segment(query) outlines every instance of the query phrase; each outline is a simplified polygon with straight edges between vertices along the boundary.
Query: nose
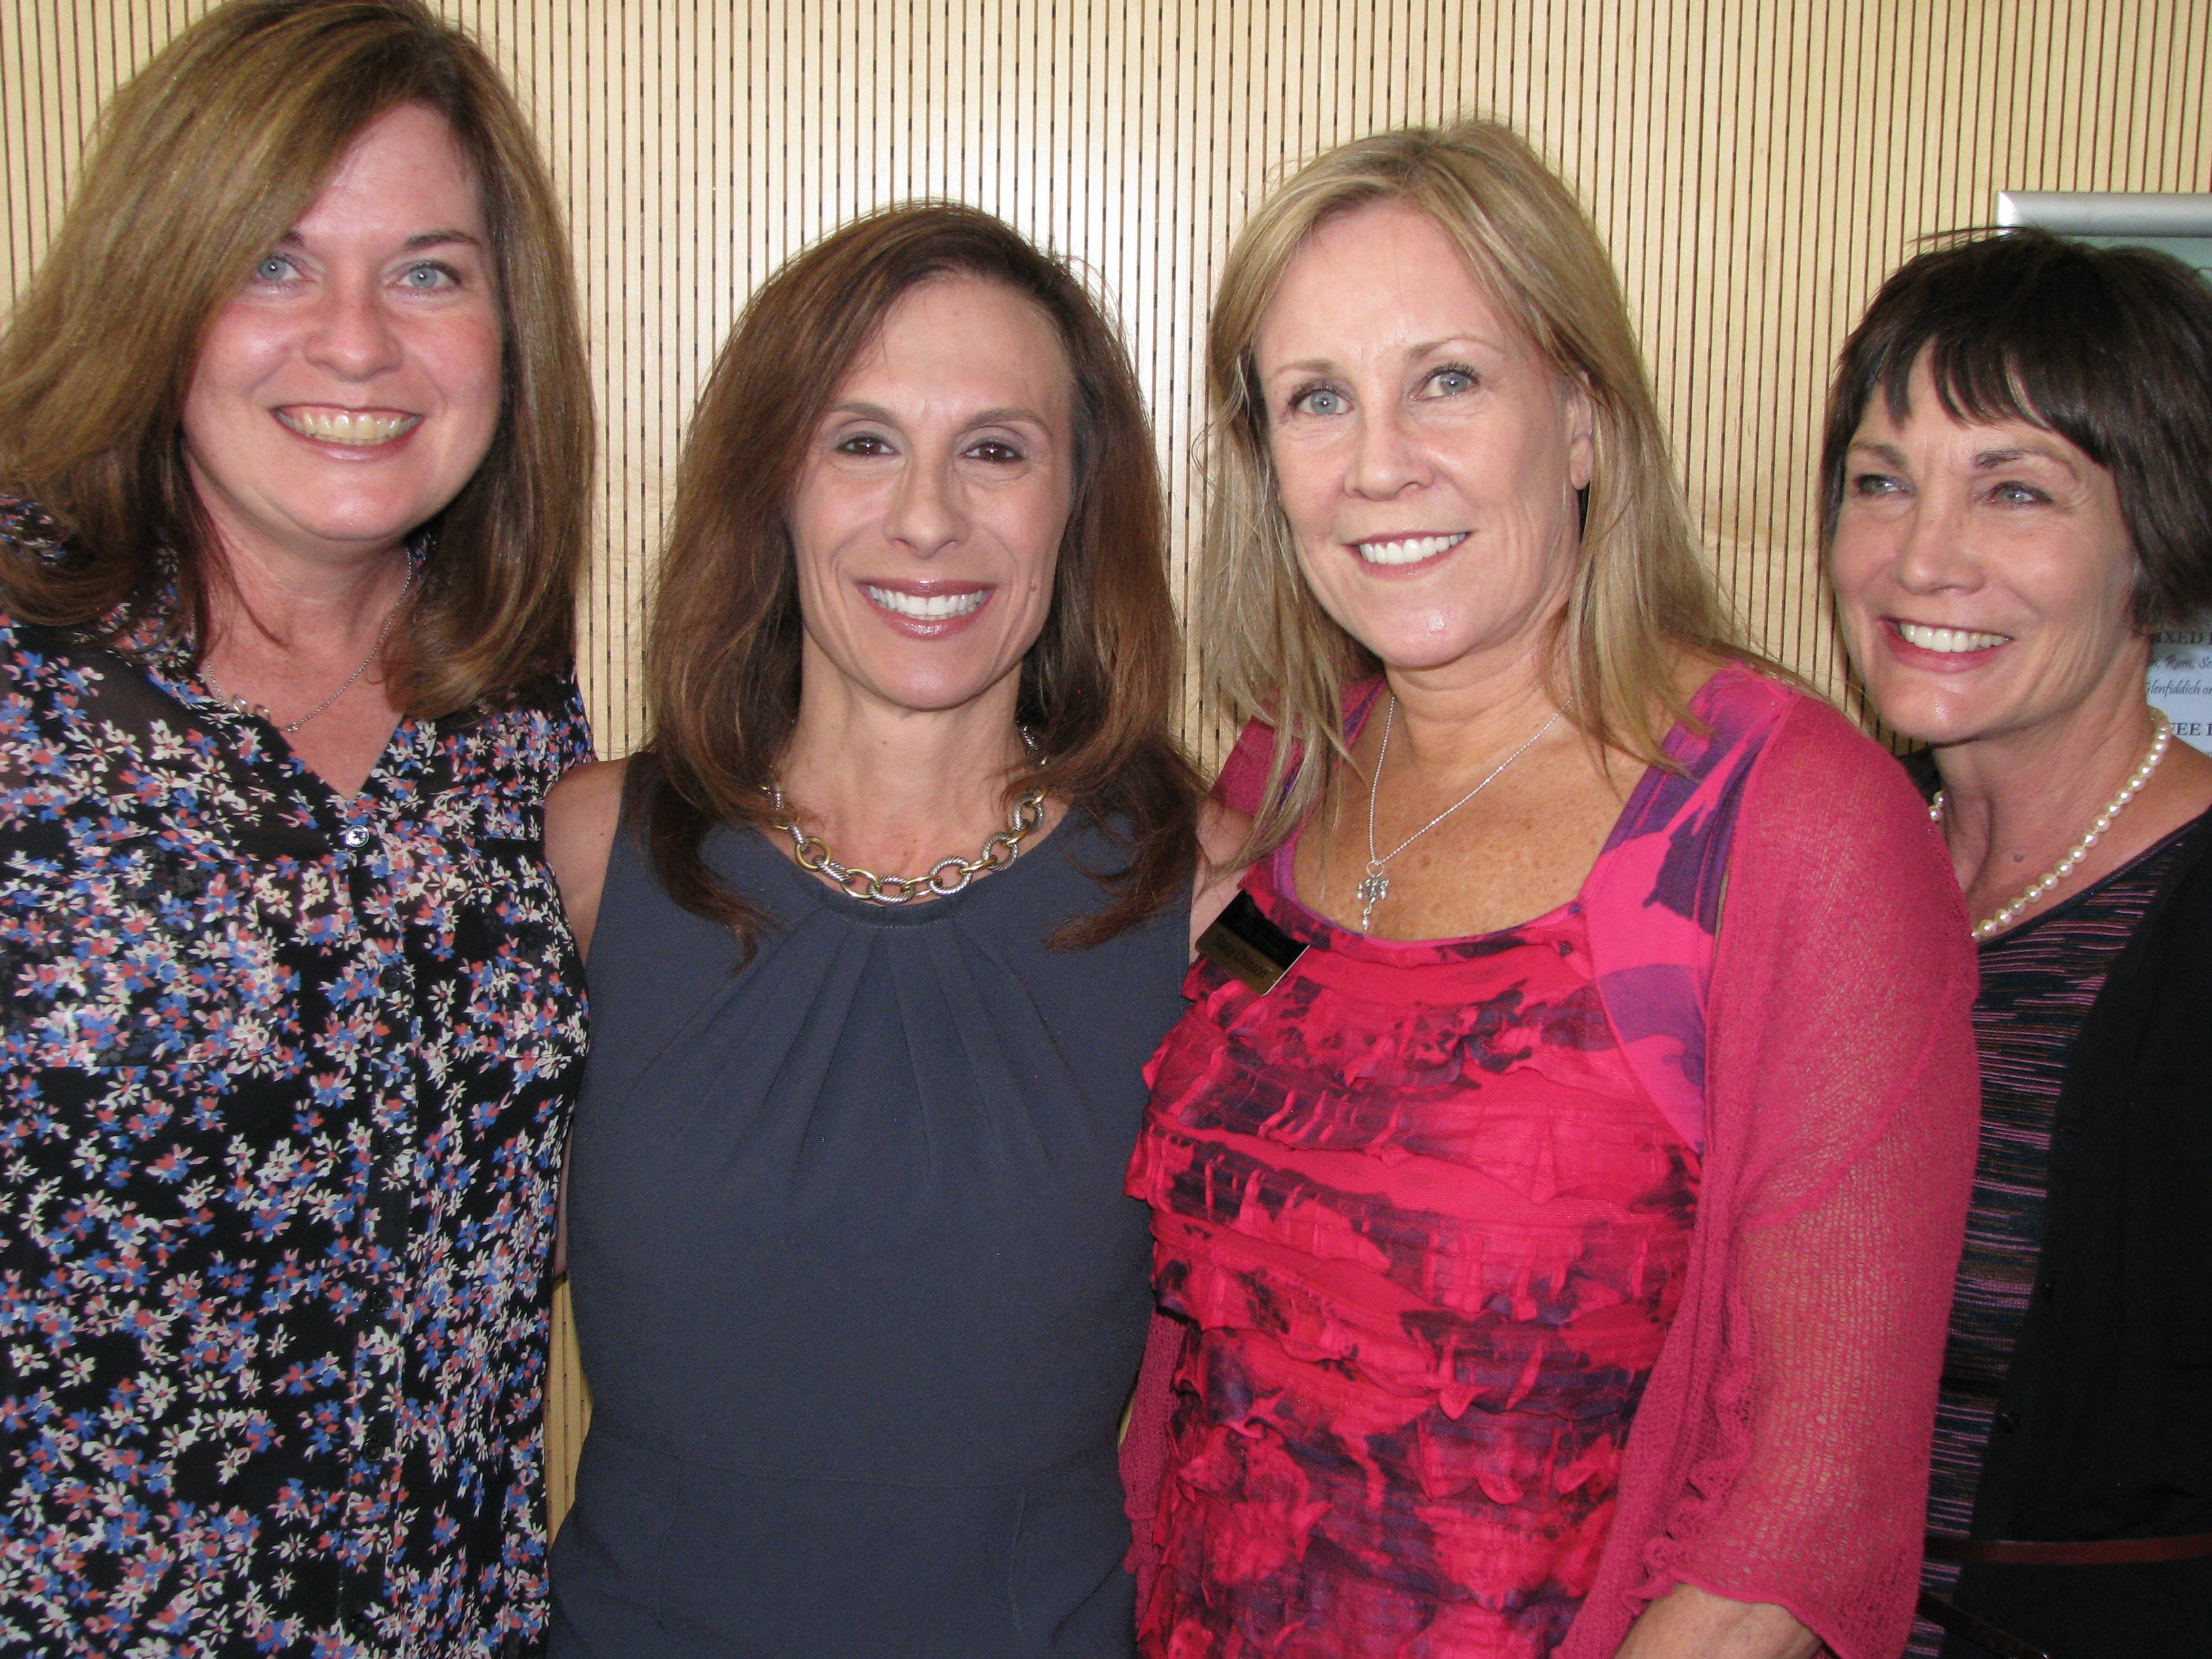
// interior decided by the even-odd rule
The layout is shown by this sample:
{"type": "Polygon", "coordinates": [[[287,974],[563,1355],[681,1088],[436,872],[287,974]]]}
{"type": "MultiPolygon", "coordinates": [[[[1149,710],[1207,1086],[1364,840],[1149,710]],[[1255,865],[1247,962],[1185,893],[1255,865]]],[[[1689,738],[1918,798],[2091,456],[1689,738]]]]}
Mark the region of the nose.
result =
{"type": "Polygon", "coordinates": [[[1371,405],[1358,420],[1352,440],[1353,448],[1346,474],[1346,487],[1352,494],[1375,500],[1390,500],[1410,487],[1428,482],[1429,468],[1416,438],[1401,410],[1388,402],[1371,405]]]}
{"type": "Polygon", "coordinates": [[[348,380],[361,380],[398,366],[402,356],[399,338],[374,278],[341,278],[328,284],[315,315],[306,352],[310,360],[348,380]]]}
{"type": "Polygon", "coordinates": [[[1915,498],[1903,524],[1892,568],[1898,583],[1907,592],[1922,596],[1970,590],[1980,583],[1979,568],[1969,545],[1968,518],[1959,503],[1945,501],[1931,490],[1915,498]]]}
{"type": "Polygon", "coordinates": [[[900,471],[884,528],[889,539],[921,558],[930,558],[961,539],[967,526],[965,512],[951,471],[950,458],[941,461],[915,454],[900,471]]]}

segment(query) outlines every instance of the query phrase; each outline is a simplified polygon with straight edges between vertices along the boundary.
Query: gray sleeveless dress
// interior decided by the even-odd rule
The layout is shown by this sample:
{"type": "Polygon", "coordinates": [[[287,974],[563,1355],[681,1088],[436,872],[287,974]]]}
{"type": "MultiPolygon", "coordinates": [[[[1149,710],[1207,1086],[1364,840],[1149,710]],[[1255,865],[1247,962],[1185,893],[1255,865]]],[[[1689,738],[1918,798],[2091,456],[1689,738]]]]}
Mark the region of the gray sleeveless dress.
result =
{"type": "Polygon", "coordinates": [[[1012,866],[953,897],[891,910],[853,901],[802,873],[756,832],[717,830],[705,849],[716,872],[779,921],[741,973],[730,935],[672,902],[630,833],[617,836],[589,965],[592,1053],[574,1133],[569,1207],[571,1281],[593,1412],[577,1495],[552,1554],[556,1659],[987,1659],[1132,1653],[1132,1593],[1116,1458],[1117,1419],[1139,1361],[1150,1307],[1148,1212],[1121,1189],[1146,1094],[1140,1068],[1182,1011],[1187,906],[1085,952],[1048,951],[1046,937],[1102,897],[1085,872],[1121,861],[1093,823],[1075,814],[1012,866]]]}

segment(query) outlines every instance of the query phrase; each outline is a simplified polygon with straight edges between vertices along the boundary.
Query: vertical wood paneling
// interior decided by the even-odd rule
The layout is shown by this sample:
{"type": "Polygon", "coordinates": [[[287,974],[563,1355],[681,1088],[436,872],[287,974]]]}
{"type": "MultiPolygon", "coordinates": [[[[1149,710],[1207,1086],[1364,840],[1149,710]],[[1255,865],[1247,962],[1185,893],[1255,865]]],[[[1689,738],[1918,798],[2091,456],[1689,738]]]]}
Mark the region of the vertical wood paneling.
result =
{"type": "MultiPolygon", "coordinates": [[[[586,605],[581,668],[604,754],[623,753],[638,738],[638,635],[684,416],[744,295],[784,258],[853,213],[919,193],[972,200],[1077,258],[1119,309],[1152,403],[1173,489],[1177,592],[1186,593],[1198,505],[1187,465],[1203,434],[1197,343],[1217,266],[1250,199],[1302,155],[1379,126],[1480,109],[1516,121],[1583,190],[1621,269],[1718,574],[1749,626],[1775,653],[1832,688],[1840,667],[1809,535],[1817,412],[1834,349],[1881,276],[1929,233],[1988,222],[1996,189],[2212,189],[2212,144],[2203,113],[2212,0],[443,0],[494,52],[532,112],[568,206],[599,383],[602,436],[599,560],[586,605]]],[[[0,299],[17,291],[47,242],[100,101],[209,0],[0,0],[0,299]]],[[[585,1416],[562,1297],[552,1413],[556,1511],[562,1511],[585,1416]]],[[[1189,735],[1212,753],[1224,732],[1194,696],[1189,735]]]]}

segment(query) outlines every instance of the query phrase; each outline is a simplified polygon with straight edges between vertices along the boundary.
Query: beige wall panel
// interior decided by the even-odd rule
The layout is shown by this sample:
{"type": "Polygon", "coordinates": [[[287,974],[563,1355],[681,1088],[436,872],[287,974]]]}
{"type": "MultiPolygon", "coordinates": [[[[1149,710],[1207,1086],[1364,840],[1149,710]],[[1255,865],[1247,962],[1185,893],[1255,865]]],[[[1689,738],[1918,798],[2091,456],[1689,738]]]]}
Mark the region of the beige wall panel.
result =
{"type": "MultiPolygon", "coordinates": [[[[639,738],[638,633],[685,415],[745,295],[784,258],[852,213],[915,194],[950,194],[988,208],[1080,260],[1120,307],[1171,475],[1178,591],[1185,590],[1197,506],[1186,465],[1200,435],[1196,345],[1215,270],[1253,195],[1299,156],[1379,126],[1480,109],[1520,125],[1582,189],[1621,269],[1718,574],[1755,637],[1822,684],[1836,686],[1839,664],[1812,552],[1809,477],[1824,379],[1839,339],[1881,276],[1926,234],[1989,221],[1996,189],[2212,189],[2212,134],[2203,113],[2212,0],[442,0],[506,65],[533,114],[569,206],[599,383],[603,436],[599,560],[587,597],[581,666],[603,753],[623,753],[639,738]]],[[[49,237],[99,102],[206,0],[0,0],[0,300],[21,287],[49,237]]],[[[557,1512],[585,1419],[564,1303],[552,1409],[557,1512]]],[[[1194,698],[1189,735],[1217,753],[1221,723],[1194,698]]]]}

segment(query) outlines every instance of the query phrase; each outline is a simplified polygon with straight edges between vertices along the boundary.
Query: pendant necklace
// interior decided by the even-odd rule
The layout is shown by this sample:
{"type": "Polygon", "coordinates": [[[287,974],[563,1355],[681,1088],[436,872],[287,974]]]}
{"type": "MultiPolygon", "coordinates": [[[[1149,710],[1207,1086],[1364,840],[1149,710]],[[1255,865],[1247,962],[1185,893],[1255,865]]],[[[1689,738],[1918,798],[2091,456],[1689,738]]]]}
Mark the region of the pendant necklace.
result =
{"type": "MultiPolygon", "coordinates": [[[[1985,940],[2008,928],[2019,915],[2062,881],[2100,841],[2117,816],[2149,781],[2166,753],[2172,736],[2172,725],[2163,711],[2154,709],[2154,734],[2142,761],[2093,821],[2087,831],[2064,854],[2057,864],[2022,893],[1992,915],[1972,925],[1972,936],[1978,941],[1985,940]]],[[[1930,817],[1941,829],[1943,820],[1946,796],[1940,790],[1930,803],[1930,817]]]]}
{"type": "Polygon", "coordinates": [[[1373,913],[1387,896],[1392,884],[1387,872],[1388,864],[1417,840],[1474,799],[1546,734],[1561,715],[1557,710],[1534,732],[1462,798],[1405,838],[1388,854],[1377,854],[1375,837],[1376,818],[1380,778],[1394,726],[1395,700],[1392,693],[1386,717],[1384,732],[1370,785],[1367,828],[1368,856],[1364,877],[1355,890],[1362,906],[1360,931],[1370,932],[1373,913]]]}

